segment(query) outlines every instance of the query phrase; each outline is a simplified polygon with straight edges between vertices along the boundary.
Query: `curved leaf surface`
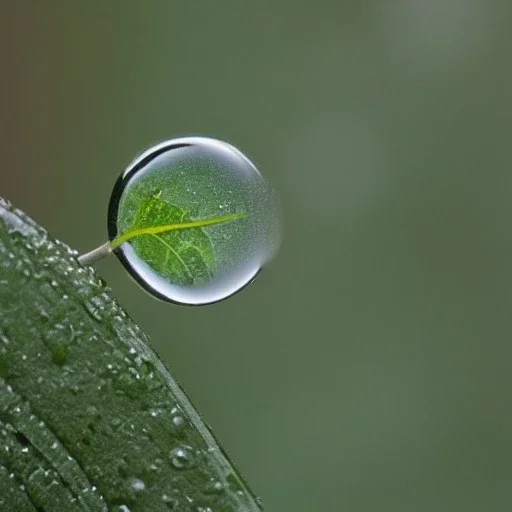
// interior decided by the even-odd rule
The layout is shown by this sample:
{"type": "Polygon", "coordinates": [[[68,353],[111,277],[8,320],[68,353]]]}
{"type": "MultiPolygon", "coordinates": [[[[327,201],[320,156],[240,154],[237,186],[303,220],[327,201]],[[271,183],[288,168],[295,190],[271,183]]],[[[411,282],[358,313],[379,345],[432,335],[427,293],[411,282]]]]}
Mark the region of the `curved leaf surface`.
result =
{"type": "Polygon", "coordinates": [[[82,267],[76,261],[76,254],[63,244],[53,240],[41,228],[0,200],[0,510],[5,511],[160,511],[260,511],[258,502],[227,458],[179,386],[150,348],[146,337],[119,306],[91,268],[82,267]]]}

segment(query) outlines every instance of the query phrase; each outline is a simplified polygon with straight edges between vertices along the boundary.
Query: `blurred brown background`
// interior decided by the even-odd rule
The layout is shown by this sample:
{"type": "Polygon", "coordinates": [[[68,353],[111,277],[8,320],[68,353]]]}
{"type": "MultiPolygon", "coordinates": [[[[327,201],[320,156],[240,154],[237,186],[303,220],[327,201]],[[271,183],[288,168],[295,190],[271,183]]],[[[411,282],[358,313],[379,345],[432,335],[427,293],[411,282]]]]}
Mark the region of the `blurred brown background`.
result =
{"type": "Polygon", "coordinates": [[[512,502],[512,357],[510,307],[512,300],[511,242],[512,4],[504,0],[242,1],[0,1],[0,193],[29,214],[56,236],[82,252],[106,240],[106,207],[114,180],[137,152],[156,141],[181,134],[204,134],[228,140],[248,154],[279,190],[285,215],[285,239],[279,256],[255,284],[225,303],[203,308],[172,307],[146,296],[128,277],[114,257],[97,267],[123,305],[151,336],[154,344],[270,511],[508,511],[512,502]]]}

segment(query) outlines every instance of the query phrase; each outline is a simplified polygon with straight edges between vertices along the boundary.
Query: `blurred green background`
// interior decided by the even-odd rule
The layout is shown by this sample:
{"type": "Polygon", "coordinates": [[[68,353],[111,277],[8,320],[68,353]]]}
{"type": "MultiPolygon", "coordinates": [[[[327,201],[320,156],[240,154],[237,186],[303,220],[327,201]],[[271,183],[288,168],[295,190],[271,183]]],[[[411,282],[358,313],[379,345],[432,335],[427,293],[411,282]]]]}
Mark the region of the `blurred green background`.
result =
{"type": "Polygon", "coordinates": [[[202,134],[228,140],[248,154],[277,188],[282,200],[285,219],[284,242],[279,256],[253,285],[225,303],[203,308],[174,307],[149,298],[130,280],[114,257],[97,267],[122,304],[150,335],[157,353],[166,361],[269,511],[507,511],[512,503],[512,358],[510,305],[512,301],[511,241],[512,3],[502,0],[244,1],[0,1],[0,109],[0,193],[78,251],[86,251],[106,240],[106,208],[114,181],[136,153],[158,140],[182,134],[202,134]]]}

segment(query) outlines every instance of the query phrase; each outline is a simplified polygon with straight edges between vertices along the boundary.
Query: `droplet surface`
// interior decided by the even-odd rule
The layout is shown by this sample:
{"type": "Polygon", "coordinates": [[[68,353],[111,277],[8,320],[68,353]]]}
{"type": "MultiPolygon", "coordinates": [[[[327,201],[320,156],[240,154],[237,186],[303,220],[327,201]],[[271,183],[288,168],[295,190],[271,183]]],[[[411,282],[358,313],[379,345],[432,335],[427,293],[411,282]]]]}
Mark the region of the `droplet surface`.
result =
{"type": "Polygon", "coordinates": [[[280,242],[280,222],[278,201],[272,188],[248,158],[230,144],[215,139],[199,137],[189,137],[169,140],[150,148],[135,159],[118,180],[114,188],[109,207],[108,226],[111,246],[123,264],[140,285],[160,299],[181,304],[196,305],[217,302],[234,294],[253,280],[260,270],[276,253],[280,242]]]}
{"type": "Polygon", "coordinates": [[[138,478],[133,478],[130,483],[131,487],[134,492],[139,493],[145,490],[146,486],[144,481],[138,478]]]}
{"type": "Polygon", "coordinates": [[[191,452],[185,447],[177,447],[172,450],[170,454],[171,462],[173,466],[177,469],[185,469],[191,466],[192,462],[193,462],[191,452]]]}

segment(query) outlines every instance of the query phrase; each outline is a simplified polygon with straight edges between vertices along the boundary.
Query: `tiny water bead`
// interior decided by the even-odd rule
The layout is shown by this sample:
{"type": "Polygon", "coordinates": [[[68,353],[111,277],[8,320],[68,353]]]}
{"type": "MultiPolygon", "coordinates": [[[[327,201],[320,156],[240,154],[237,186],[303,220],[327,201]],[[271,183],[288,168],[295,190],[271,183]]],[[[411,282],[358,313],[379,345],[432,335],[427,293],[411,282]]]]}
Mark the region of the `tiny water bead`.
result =
{"type": "Polygon", "coordinates": [[[170,454],[171,464],[177,469],[185,469],[191,466],[193,460],[191,452],[185,447],[179,447],[173,449],[170,454]]]}
{"type": "MultiPolygon", "coordinates": [[[[280,237],[280,225],[278,201],[272,188],[248,158],[228,143],[205,137],[185,137],[166,141],[148,149],[135,159],[120,177],[115,185],[109,205],[108,220],[109,243],[95,251],[114,251],[124,266],[140,285],[160,299],[181,304],[196,305],[217,302],[234,294],[253,280],[260,270],[277,253],[280,237]]],[[[93,252],[81,257],[82,263],[89,263],[95,259],[93,252]]]]}

